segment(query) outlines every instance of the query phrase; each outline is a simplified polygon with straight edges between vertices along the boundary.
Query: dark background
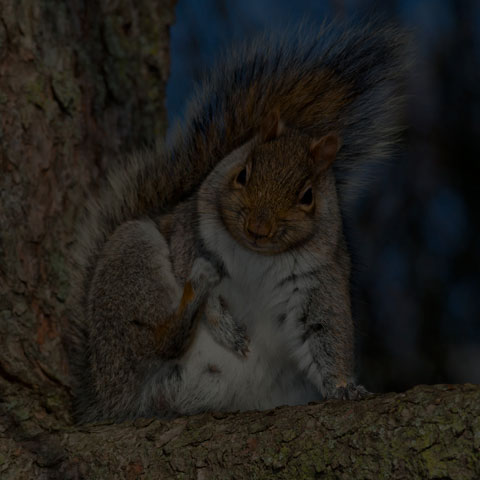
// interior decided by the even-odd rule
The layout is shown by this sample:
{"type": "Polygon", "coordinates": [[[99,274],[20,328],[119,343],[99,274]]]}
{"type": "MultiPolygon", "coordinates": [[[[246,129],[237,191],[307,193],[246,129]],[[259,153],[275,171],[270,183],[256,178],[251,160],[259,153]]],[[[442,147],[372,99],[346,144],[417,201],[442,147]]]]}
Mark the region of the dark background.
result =
{"type": "Polygon", "coordinates": [[[169,121],[181,115],[185,101],[202,72],[210,67],[215,57],[227,44],[267,28],[279,28],[303,20],[320,23],[325,17],[369,18],[374,12],[411,30],[416,59],[408,80],[408,100],[405,113],[406,131],[395,158],[375,171],[375,178],[357,201],[347,220],[350,241],[354,252],[354,309],[357,326],[359,379],[374,391],[401,390],[419,383],[435,383],[480,382],[480,223],[478,209],[480,158],[480,2],[443,0],[373,2],[368,0],[328,1],[301,0],[265,1],[180,0],[176,9],[177,20],[172,30],[171,56],[172,64],[167,99],[169,121]]]}

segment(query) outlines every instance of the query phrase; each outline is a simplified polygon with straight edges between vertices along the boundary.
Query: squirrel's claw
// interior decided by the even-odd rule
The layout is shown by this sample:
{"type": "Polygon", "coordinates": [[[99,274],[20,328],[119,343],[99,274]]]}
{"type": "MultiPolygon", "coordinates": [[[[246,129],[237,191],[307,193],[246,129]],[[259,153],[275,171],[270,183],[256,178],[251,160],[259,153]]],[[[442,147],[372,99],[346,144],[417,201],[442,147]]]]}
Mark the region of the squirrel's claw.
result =
{"type": "Polygon", "coordinates": [[[345,400],[359,400],[371,395],[373,394],[368,391],[362,385],[358,385],[351,383],[346,384],[348,385],[337,387],[335,393],[329,398],[333,398],[345,400]]]}
{"type": "Polygon", "coordinates": [[[237,334],[237,339],[235,343],[235,348],[234,348],[237,353],[243,357],[246,358],[250,352],[249,344],[250,342],[250,338],[245,334],[246,330],[244,326],[239,326],[239,327],[242,331],[237,334]]]}
{"type": "Polygon", "coordinates": [[[330,388],[327,388],[327,393],[324,395],[326,399],[353,400],[359,400],[367,397],[373,394],[364,388],[362,385],[358,385],[354,383],[347,383],[347,384],[339,386],[330,385],[330,388]]]}

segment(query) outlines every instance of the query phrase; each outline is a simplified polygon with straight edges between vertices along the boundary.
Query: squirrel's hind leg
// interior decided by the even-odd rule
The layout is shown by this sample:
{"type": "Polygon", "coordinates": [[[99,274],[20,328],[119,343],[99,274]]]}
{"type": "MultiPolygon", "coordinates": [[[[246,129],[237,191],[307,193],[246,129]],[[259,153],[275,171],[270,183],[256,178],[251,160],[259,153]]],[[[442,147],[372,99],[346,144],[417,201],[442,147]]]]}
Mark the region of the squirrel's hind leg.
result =
{"type": "Polygon", "coordinates": [[[150,220],[137,220],[127,222],[119,226],[107,242],[99,256],[87,298],[89,371],[84,374],[89,380],[92,398],[81,403],[89,405],[86,411],[80,413],[81,418],[88,421],[104,418],[120,419],[141,416],[171,414],[162,391],[163,379],[180,374],[174,357],[183,351],[195,318],[196,311],[202,302],[202,288],[197,277],[186,283],[194,290],[194,301],[188,301],[188,286],[183,292],[172,271],[169,247],[164,237],[150,220]],[[165,334],[170,336],[163,338],[164,352],[158,344],[158,329],[166,325],[165,334]],[[175,315],[180,310],[181,315],[175,315]]]}

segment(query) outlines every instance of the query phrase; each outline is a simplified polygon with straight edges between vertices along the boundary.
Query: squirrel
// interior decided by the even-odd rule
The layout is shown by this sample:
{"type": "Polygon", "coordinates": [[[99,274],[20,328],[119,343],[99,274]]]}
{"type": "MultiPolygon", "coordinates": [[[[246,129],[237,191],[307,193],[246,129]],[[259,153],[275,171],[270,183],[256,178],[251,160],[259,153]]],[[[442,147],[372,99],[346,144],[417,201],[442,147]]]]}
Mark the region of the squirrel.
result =
{"type": "Polygon", "coordinates": [[[91,201],[80,231],[74,269],[75,279],[71,300],[69,347],[77,420],[85,422],[107,419],[118,421],[135,417],[188,415],[208,411],[264,410],[280,405],[297,405],[328,398],[357,399],[369,393],[354,379],[354,337],[350,293],[350,257],[343,231],[343,205],[355,189],[354,172],[387,155],[399,132],[398,111],[402,101],[401,85],[405,70],[405,35],[395,27],[373,24],[360,27],[332,23],[309,33],[305,29],[252,41],[228,53],[205,78],[188,105],[186,118],[171,131],[164,143],[131,156],[130,161],[113,171],[98,200],[91,201]]]}

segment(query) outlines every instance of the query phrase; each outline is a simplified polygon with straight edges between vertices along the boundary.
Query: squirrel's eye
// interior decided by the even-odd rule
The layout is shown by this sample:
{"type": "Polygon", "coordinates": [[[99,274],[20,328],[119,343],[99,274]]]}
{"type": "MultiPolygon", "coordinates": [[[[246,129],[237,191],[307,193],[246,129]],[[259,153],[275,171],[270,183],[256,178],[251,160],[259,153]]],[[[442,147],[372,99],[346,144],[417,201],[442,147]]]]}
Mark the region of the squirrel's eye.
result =
{"type": "Polygon", "coordinates": [[[310,206],[313,202],[313,192],[311,187],[307,189],[300,198],[300,204],[306,206],[310,206]]]}
{"type": "Polygon", "coordinates": [[[238,174],[235,180],[236,184],[241,185],[239,186],[244,186],[246,185],[247,177],[247,169],[245,166],[238,174]]]}

